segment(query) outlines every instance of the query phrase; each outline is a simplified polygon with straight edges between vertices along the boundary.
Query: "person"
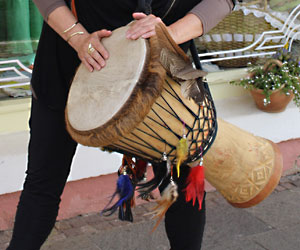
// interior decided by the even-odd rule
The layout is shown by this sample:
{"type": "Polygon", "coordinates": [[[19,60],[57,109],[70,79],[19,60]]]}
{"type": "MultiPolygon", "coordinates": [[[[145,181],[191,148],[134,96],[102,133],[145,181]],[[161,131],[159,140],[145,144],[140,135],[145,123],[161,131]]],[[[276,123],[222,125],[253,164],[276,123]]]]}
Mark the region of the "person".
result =
{"type": "MultiPolygon", "coordinates": [[[[40,248],[47,238],[53,228],[58,212],[60,200],[70,169],[71,163],[76,150],[77,143],[71,139],[65,128],[64,110],[71,81],[79,64],[83,63],[90,72],[103,69],[109,57],[109,53],[101,43],[101,39],[111,35],[111,31],[132,21],[136,20],[126,34],[127,39],[149,38],[155,34],[155,24],[162,22],[166,25],[171,36],[177,44],[182,44],[207,32],[233,10],[234,4],[233,0],[113,0],[109,1],[75,0],[73,6],[76,10],[76,15],[70,10],[71,1],[57,0],[33,0],[45,19],[35,60],[31,83],[33,96],[29,123],[30,127],[30,140],[28,150],[28,167],[26,173],[26,177],[17,210],[12,238],[7,250],[36,250],[40,248]],[[147,15],[141,12],[145,6],[151,8],[152,14],[147,15]]],[[[165,221],[167,235],[172,250],[196,250],[201,248],[202,239],[205,221],[205,205],[203,200],[202,209],[198,211],[198,205],[193,206],[191,202],[186,203],[183,197],[184,177],[189,170],[182,170],[181,180],[176,180],[179,187],[179,197],[166,214],[165,221]]]]}

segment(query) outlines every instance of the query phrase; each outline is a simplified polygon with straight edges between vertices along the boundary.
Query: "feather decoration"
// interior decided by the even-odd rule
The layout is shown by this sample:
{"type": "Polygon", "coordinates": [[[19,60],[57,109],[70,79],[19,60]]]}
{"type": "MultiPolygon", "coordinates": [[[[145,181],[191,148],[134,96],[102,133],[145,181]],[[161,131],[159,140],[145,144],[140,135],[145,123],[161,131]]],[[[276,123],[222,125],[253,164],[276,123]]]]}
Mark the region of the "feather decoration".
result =
{"type": "Polygon", "coordinates": [[[138,159],[136,160],[135,169],[136,169],[135,178],[137,181],[141,181],[145,176],[146,171],[148,164],[148,162],[140,159],[138,159]]]}
{"type": "Polygon", "coordinates": [[[143,200],[148,201],[148,202],[155,199],[155,197],[153,193],[154,192],[146,192],[144,193],[139,195],[138,197],[142,199],[143,200]]]}
{"type": "Polygon", "coordinates": [[[162,183],[170,173],[171,169],[171,163],[169,159],[167,158],[163,158],[163,162],[157,166],[157,170],[155,174],[154,178],[147,182],[138,184],[136,185],[140,188],[137,189],[139,193],[140,193],[138,197],[142,197],[141,198],[146,200],[150,198],[148,197],[151,197],[151,192],[160,186],[162,183]]]}
{"type": "Polygon", "coordinates": [[[207,74],[207,72],[197,69],[194,68],[192,64],[187,64],[184,60],[185,66],[179,70],[178,69],[177,67],[172,66],[171,69],[171,75],[173,72],[174,77],[181,80],[191,80],[205,77],[207,74]]]}
{"type": "Polygon", "coordinates": [[[202,105],[203,103],[205,90],[203,84],[201,77],[196,79],[193,79],[189,80],[181,81],[181,92],[184,98],[188,99],[190,98],[194,100],[195,102],[196,103],[202,105]]]}
{"type": "Polygon", "coordinates": [[[101,214],[105,216],[109,216],[113,214],[119,207],[120,209],[120,218],[121,220],[125,220],[124,205],[127,201],[131,201],[133,197],[134,193],[134,189],[131,181],[129,177],[126,173],[120,175],[117,182],[117,186],[116,190],[108,204],[101,212],[101,214]],[[109,207],[108,207],[117,195],[119,196],[119,200],[113,205],[109,207]]]}
{"type": "Polygon", "coordinates": [[[123,221],[128,221],[133,222],[133,217],[131,209],[132,205],[132,201],[131,200],[127,200],[123,205],[119,207],[119,219],[123,221]]]}
{"type": "Polygon", "coordinates": [[[197,167],[192,167],[189,174],[187,178],[187,186],[184,191],[185,191],[186,202],[192,201],[193,203],[193,207],[195,204],[197,198],[198,200],[199,206],[199,210],[201,210],[202,206],[202,202],[204,195],[204,180],[205,176],[204,171],[204,167],[200,163],[197,167]]]}
{"type": "Polygon", "coordinates": [[[176,151],[177,165],[176,163],[177,175],[179,179],[180,173],[180,166],[182,163],[186,158],[188,154],[188,141],[185,135],[183,135],[183,136],[179,141],[176,147],[176,151]]]}
{"type": "Polygon", "coordinates": [[[194,68],[191,62],[186,62],[183,58],[169,50],[163,47],[160,54],[160,61],[162,65],[172,77],[176,80],[182,85],[181,88],[182,95],[187,99],[192,98],[197,104],[202,104],[204,97],[205,90],[203,86],[202,78],[208,74],[203,71],[194,68]]]}
{"type": "Polygon", "coordinates": [[[191,62],[187,62],[180,56],[169,50],[169,49],[164,48],[161,50],[160,57],[160,61],[162,65],[167,71],[170,75],[176,78],[183,80],[188,80],[195,79],[201,77],[207,76],[207,72],[200,70],[194,68],[191,62]]]}
{"type": "Polygon", "coordinates": [[[152,232],[157,228],[163,217],[171,205],[177,200],[178,196],[177,186],[175,182],[171,179],[170,184],[168,185],[162,193],[161,199],[157,200],[157,205],[153,208],[154,218],[157,218],[157,220],[152,232]]]}

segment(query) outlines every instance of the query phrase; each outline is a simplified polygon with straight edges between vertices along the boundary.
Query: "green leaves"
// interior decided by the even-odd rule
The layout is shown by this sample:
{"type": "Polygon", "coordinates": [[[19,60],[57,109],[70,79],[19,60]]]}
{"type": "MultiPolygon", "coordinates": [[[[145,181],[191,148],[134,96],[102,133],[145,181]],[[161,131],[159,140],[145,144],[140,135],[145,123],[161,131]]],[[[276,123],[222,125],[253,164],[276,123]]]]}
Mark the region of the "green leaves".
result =
{"type": "Polygon", "coordinates": [[[270,96],[273,91],[279,89],[287,95],[290,95],[290,90],[294,95],[294,101],[297,106],[300,107],[300,86],[299,82],[300,76],[300,66],[298,58],[293,58],[291,54],[287,50],[283,50],[277,53],[274,58],[280,60],[283,64],[281,67],[277,65],[271,64],[267,67],[257,66],[255,67],[251,66],[248,71],[249,75],[239,81],[234,81],[230,82],[230,84],[242,86],[246,89],[262,89],[265,96],[266,96],[265,100],[266,106],[270,101],[270,96]]]}

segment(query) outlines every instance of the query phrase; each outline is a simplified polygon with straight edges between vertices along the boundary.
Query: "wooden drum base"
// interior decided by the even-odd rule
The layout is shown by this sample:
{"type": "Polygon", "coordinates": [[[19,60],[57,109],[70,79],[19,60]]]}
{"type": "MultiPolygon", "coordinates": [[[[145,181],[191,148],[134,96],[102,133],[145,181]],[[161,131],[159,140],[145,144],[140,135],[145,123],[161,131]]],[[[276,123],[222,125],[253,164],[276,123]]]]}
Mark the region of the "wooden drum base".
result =
{"type": "Polygon", "coordinates": [[[270,142],[273,147],[275,155],[275,160],[273,173],[270,177],[267,183],[263,189],[253,198],[250,200],[246,202],[240,203],[236,203],[228,202],[235,207],[244,208],[250,207],[256,205],[262,201],[271,194],[274,189],[275,189],[279,182],[282,174],[282,164],[283,166],[282,156],[278,146],[274,143],[270,141],[270,142]]]}
{"type": "Polygon", "coordinates": [[[270,141],[263,138],[252,135],[252,134],[224,121],[219,119],[218,122],[219,126],[219,130],[215,141],[211,148],[204,157],[205,173],[206,178],[226,199],[232,206],[243,208],[254,206],[266,198],[277,186],[281,176],[283,164],[281,153],[277,145],[270,141]]]}

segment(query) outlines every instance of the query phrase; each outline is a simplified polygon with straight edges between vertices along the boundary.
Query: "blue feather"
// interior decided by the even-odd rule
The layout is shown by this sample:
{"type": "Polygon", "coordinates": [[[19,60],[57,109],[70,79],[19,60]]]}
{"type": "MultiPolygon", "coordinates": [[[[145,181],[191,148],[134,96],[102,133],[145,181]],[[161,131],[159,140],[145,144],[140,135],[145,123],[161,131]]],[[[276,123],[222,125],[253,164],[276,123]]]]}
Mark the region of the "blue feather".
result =
{"type": "Polygon", "coordinates": [[[108,204],[102,211],[101,214],[105,216],[108,216],[112,214],[119,208],[120,208],[120,219],[124,218],[124,212],[123,205],[132,198],[134,193],[134,189],[131,181],[128,175],[122,175],[124,174],[120,175],[117,182],[117,186],[116,190],[108,204]],[[109,206],[116,195],[120,196],[119,197],[119,200],[113,205],[109,207],[107,206],[109,206]]]}

